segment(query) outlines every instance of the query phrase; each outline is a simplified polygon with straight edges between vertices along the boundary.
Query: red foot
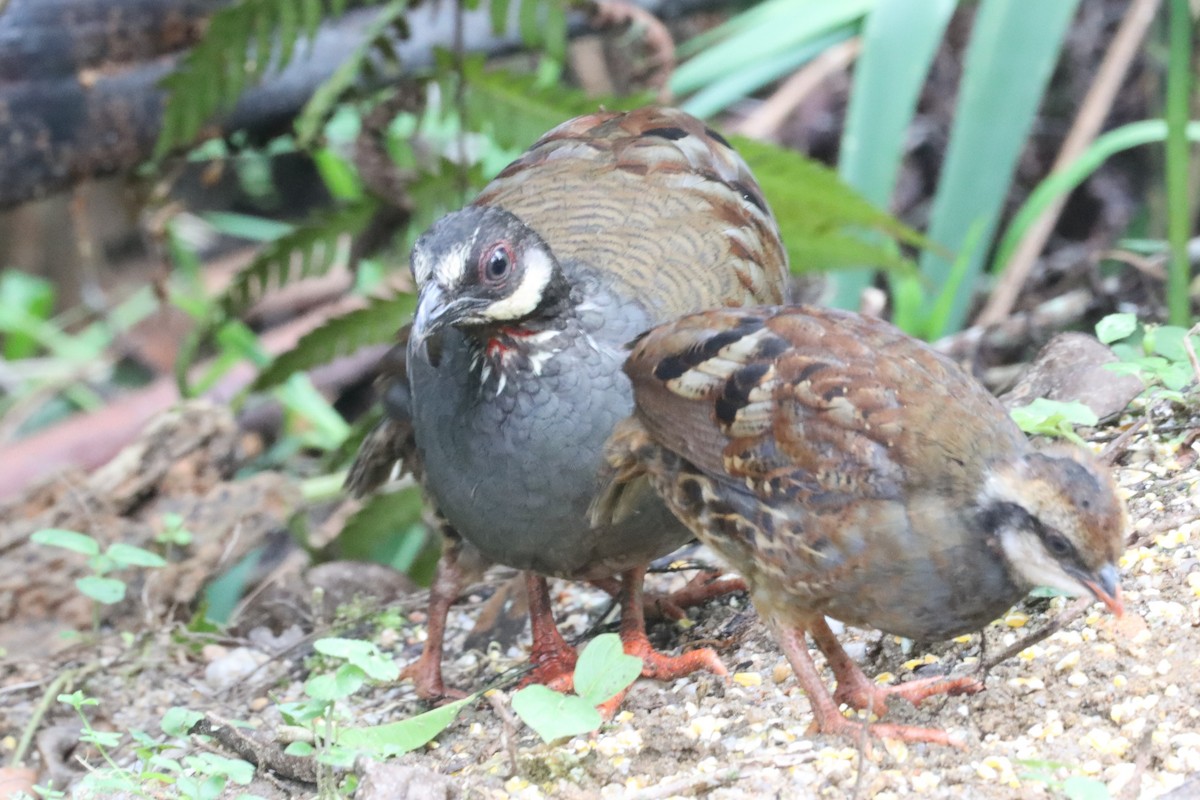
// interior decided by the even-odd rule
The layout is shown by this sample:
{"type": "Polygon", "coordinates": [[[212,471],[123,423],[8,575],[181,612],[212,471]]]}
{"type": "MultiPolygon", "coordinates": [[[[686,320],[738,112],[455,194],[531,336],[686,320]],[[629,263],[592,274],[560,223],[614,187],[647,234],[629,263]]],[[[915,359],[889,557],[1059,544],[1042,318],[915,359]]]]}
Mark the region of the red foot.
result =
{"type": "Polygon", "coordinates": [[[864,734],[864,727],[866,734],[879,738],[899,739],[912,742],[923,742],[965,749],[965,744],[944,731],[937,729],[891,724],[865,724],[849,720],[839,714],[835,714],[829,719],[815,719],[810,729],[810,733],[822,733],[830,735],[838,735],[857,740],[864,734]]]}
{"type": "Polygon", "coordinates": [[[896,685],[878,685],[864,677],[862,682],[845,683],[840,680],[834,694],[834,701],[861,710],[868,710],[880,717],[886,712],[888,697],[901,697],[916,706],[929,697],[940,694],[953,695],[974,694],[984,690],[984,684],[972,676],[955,678],[935,677],[910,681],[896,685]]]}
{"type": "Polygon", "coordinates": [[[446,701],[460,699],[467,696],[465,692],[454,688],[449,688],[444,685],[441,672],[441,647],[431,648],[427,639],[426,646],[418,660],[410,664],[401,671],[399,680],[412,680],[417,696],[425,700],[438,701],[446,701]]]}
{"type": "Polygon", "coordinates": [[[534,669],[521,681],[521,686],[539,683],[562,693],[573,689],[573,672],[578,654],[563,638],[558,630],[553,617],[546,579],[533,573],[526,573],[526,588],[528,595],[532,642],[530,659],[534,669]]]}
{"type": "MultiPolygon", "coordinates": [[[[747,587],[742,578],[725,578],[720,570],[702,570],[682,588],[669,594],[643,593],[644,618],[677,621],[686,618],[686,608],[698,606],[710,600],[733,592],[746,591],[747,587]]],[[[591,580],[593,585],[614,597],[620,597],[624,583],[614,578],[591,580]]]]}
{"type": "MultiPolygon", "coordinates": [[[[933,729],[891,724],[874,724],[866,725],[846,719],[829,693],[810,656],[804,637],[804,629],[773,620],[780,645],[792,666],[798,681],[808,697],[814,717],[811,731],[859,739],[864,733],[881,738],[890,738],[960,747],[965,746],[944,731],[933,729]]],[[[868,684],[868,700],[872,697],[871,692],[891,687],[874,687],[861,673],[840,647],[821,617],[809,622],[807,627],[817,643],[825,652],[832,666],[837,660],[836,672],[839,668],[846,673],[839,676],[839,689],[858,685],[849,673],[856,670],[862,681],[868,684]],[[847,663],[853,666],[853,671],[846,667],[847,663]]],[[[881,699],[875,698],[875,713],[882,714],[881,699]]]]}
{"type": "Polygon", "coordinates": [[[463,572],[459,560],[462,544],[457,535],[447,534],[444,540],[444,551],[438,563],[427,609],[427,638],[420,657],[401,672],[400,679],[412,679],[417,696],[426,700],[458,699],[467,696],[461,690],[444,687],[441,668],[446,623],[450,607],[457,598],[464,581],[463,572]]]}

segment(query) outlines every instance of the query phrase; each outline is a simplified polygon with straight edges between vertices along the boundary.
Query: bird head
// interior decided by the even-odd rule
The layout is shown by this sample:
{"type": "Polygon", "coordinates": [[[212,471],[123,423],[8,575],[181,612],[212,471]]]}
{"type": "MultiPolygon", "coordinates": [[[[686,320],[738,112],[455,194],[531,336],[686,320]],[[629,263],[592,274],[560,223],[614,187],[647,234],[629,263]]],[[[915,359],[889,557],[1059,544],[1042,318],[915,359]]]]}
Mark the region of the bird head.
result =
{"type": "Polygon", "coordinates": [[[514,215],[497,207],[469,206],[442,218],[417,240],[412,250],[411,265],[419,296],[411,336],[417,352],[426,352],[426,341],[448,326],[467,330],[517,324],[535,317],[566,295],[567,285],[560,266],[543,238],[514,215]]]}
{"type": "Polygon", "coordinates": [[[979,498],[980,516],[985,527],[995,536],[1013,572],[1030,586],[1048,586],[1074,596],[1091,594],[1119,616],[1123,613],[1117,561],[1124,547],[1127,518],[1124,505],[1117,496],[1111,476],[1086,453],[1076,448],[1061,447],[1043,451],[1032,451],[991,467],[979,498]]]}

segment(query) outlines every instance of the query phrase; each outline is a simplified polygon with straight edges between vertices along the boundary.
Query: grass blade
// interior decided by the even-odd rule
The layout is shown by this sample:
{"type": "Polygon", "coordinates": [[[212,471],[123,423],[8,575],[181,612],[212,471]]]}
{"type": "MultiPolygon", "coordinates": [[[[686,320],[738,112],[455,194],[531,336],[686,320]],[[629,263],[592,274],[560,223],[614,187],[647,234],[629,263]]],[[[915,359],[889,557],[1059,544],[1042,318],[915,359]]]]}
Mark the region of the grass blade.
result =
{"type": "MultiPolygon", "coordinates": [[[[904,152],[908,131],[920,92],[957,0],[879,0],[866,18],[862,32],[862,51],[856,66],[838,164],[841,177],[877,207],[888,208],[904,152]]],[[[834,306],[856,308],[862,289],[871,281],[874,272],[871,268],[840,271],[835,278],[834,306]]]]}
{"type": "MultiPolygon", "coordinates": [[[[963,245],[969,230],[981,219],[983,223],[982,245],[971,256],[963,285],[950,310],[943,330],[932,331],[934,336],[962,327],[972,292],[986,256],[1018,158],[1059,53],[1062,40],[1079,0],[1031,3],[1008,0],[983,0],[977,13],[965,65],[951,137],[932,212],[928,238],[956,253],[963,245]]],[[[929,278],[936,296],[949,280],[953,262],[932,249],[924,252],[921,259],[922,272],[929,278]]]]}

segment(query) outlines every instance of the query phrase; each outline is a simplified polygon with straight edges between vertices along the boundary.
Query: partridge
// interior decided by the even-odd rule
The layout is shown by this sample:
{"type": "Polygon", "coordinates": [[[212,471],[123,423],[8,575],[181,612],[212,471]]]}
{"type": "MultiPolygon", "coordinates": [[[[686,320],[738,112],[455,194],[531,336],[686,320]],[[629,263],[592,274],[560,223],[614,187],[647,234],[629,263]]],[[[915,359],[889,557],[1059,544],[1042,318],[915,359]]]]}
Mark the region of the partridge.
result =
{"type": "Polygon", "coordinates": [[[458,556],[466,547],[487,559],[527,571],[536,680],[568,684],[575,655],[554,626],[545,576],[608,582],[621,575],[622,633],[627,650],[644,658],[644,675],[668,678],[702,667],[724,672],[711,650],[670,658],[652,651],[644,631],[642,581],[646,564],[688,541],[692,533],[650,494],[619,522],[592,527],[587,511],[599,487],[604,444],[616,423],[632,411],[632,391],[621,369],[628,339],[656,324],[702,308],[782,303],[789,268],[773,216],[746,164],[720,135],[683,111],[645,107],[628,113],[603,112],[573,119],[550,131],[492,181],[470,205],[439,220],[415,243],[410,260],[419,298],[407,345],[399,345],[385,399],[388,416],[361,451],[348,484],[360,493],[388,472],[377,465],[401,460],[420,473],[423,487],[447,522],[448,542],[431,596],[429,639],[420,660],[408,671],[423,696],[445,694],[440,668],[443,625],[448,606],[461,588],[458,556]]]}
{"type": "MultiPolygon", "coordinates": [[[[795,306],[702,312],[660,326],[636,340],[625,367],[634,387],[636,412],[616,428],[607,449],[606,486],[592,506],[597,524],[619,524],[652,488],[694,533],[746,579],[756,609],[770,622],[812,706],[818,731],[843,734],[861,729],[840,714],[835,701],[882,714],[892,693],[916,702],[932,694],[978,691],[982,685],[971,679],[934,679],[878,688],[843,651],[824,617],[924,641],[941,640],[979,629],[1005,612],[1034,586],[1048,586],[1071,595],[1092,595],[1118,614],[1122,612],[1117,566],[1127,520],[1110,476],[1088,454],[1075,447],[1033,448],[992,395],[953,362],[883,321],[829,309],[795,306]],[[824,653],[839,685],[831,698],[804,645],[806,631],[824,653]]],[[[881,724],[870,727],[876,735],[949,743],[943,731],[881,724]]]]}

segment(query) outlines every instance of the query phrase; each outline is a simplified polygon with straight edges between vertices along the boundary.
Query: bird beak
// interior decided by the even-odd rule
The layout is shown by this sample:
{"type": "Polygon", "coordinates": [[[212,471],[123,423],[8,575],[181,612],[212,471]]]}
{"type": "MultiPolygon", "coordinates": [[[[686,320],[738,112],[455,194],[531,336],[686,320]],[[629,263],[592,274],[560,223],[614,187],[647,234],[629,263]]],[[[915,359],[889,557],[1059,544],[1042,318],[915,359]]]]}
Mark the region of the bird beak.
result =
{"type": "Polygon", "coordinates": [[[473,298],[448,299],[443,288],[430,281],[420,290],[410,336],[410,351],[422,355],[432,366],[437,367],[440,361],[441,349],[439,333],[445,328],[469,319],[481,303],[473,298]]]}
{"type": "Polygon", "coordinates": [[[1084,583],[1097,599],[1104,603],[1113,614],[1118,617],[1122,616],[1124,611],[1123,603],[1119,581],[1118,571],[1115,565],[1110,563],[1106,565],[1097,572],[1093,578],[1084,579],[1084,583]]]}

